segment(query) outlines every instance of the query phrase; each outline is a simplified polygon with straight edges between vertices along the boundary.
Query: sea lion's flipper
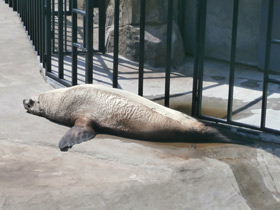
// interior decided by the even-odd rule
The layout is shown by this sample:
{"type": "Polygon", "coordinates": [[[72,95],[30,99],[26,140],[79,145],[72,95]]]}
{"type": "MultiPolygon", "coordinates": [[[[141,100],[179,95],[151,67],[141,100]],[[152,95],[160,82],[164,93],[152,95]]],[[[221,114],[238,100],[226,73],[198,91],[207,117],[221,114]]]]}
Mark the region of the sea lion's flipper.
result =
{"type": "Polygon", "coordinates": [[[82,142],[87,141],[95,137],[96,133],[95,132],[91,127],[87,126],[75,126],[68,130],[62,138],[59,143],[59,147],[61,151],[69,151],[67,150],[73,146],[73,145],[78,144],[82,142]]]}

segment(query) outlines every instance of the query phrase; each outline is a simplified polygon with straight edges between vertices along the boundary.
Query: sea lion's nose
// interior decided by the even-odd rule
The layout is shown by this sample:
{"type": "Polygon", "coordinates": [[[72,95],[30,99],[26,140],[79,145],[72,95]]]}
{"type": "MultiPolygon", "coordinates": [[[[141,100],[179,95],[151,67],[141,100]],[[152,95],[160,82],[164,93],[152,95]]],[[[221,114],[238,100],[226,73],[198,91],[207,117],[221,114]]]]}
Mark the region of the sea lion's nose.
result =
{"type": "Polygon", "coordinates": [[[24,108],[26,109],[30,108],[29,100],[28,99],[24,99],[23,102],[24,108]]]}

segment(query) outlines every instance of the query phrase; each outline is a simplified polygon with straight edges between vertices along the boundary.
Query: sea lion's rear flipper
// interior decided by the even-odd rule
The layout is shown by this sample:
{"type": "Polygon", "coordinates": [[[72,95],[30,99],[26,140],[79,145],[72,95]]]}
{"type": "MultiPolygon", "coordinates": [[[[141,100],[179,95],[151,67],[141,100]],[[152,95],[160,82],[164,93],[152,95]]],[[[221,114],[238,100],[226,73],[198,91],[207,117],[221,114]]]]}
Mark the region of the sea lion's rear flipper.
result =
{"type": "Polygon", "coordinates": [[[59,143],[59,147],[61,151],[69,151],[67,150],[73,146],[73,145],[78,144],[82,142],[87,141],[95,137],[96,133],[95,132],[91,127],[87,126],[75,126],[65,133],[65,134],[62,138],[59,143]]]}

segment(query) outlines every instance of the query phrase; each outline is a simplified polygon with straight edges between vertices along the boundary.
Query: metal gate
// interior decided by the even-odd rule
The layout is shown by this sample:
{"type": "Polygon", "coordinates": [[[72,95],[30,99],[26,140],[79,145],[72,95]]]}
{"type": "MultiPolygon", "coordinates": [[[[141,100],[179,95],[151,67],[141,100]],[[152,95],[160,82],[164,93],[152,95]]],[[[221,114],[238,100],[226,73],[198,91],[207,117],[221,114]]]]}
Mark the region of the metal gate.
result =
{"type": "MultiPolygon", "coordinates": [[[[4,0],[17,11],[31,39],[43,65],[46,70],[46,74],[50,77],[66,86],[77,85],[77,56],[81,54],[85,55],[85,83],[92,83],[93,55],[100,53],[105,53],[105,0],[86,0],[86,10],[83,11],[77,8],[77,0],[4,0]],[[94,51],[93,44],[93,8],[99,8],[99,49],[94,51]],[[72,69],[71,74],[71,83],[65,80],[64,62],[65,56],[70,56],[72,69]],[[77,39],[77,16],[82,15],[84,21],[83,28],[84,35],[81,43],[77,39]],[[53,73],[52,64],[54,55],[56,55],[58,70],[57,74],[53,73]],[[68,31],[69,26],[72,32],[68,31]],[[66,38],[71,35],[71,39],[66,38]],[[69,25],[71,21],[71,28],[69,25]]],[[[192,115],[195,117],[220,123],[248,128],[259,131],[265,131],[280,134],[279,130],[266,127],[266,120],[268,89],[268,84],[275,84],[280,85],[280,81],[272,77],[269,64],[270,57],[271,45],[275,44],[280,45],[280,40],[272,39],[273,4],[275,0],[269,0],[267,28],[267,34],[262,96],[261,119],[258,127],[244,123],[237,122],[232,119],[233,111],[234,89],[234,83],[236,64],[236,49],[237,37],[239,4],[240,0],[233,0],[232,34],[231,43],[230,72],[229,74],[227,110],[227,114],[226,119],[217,118],[204,115],[202,110],[204,71],[205,51],[205,35],[207,15],[207,0],[197,0],[196,35],[196,49],[194,57],[192,106],[192,115]]],[[[165,106],[169,106],[170,94],[171,51],[172,43],[172,29],[174,0],[168,0],[167,29],[165,80],[165,91],[164,102],[165,106]]],[[[146,0],[141,0],[140,17],[140,35],[139,54],[138,79],[138,94],[143,96],[144,66],[144,59],[145,51],[144,47],[145,31],[145,20],[146,0]]],[[[114,31],[113,73],[113,78],[112,87],[118,88],[119,30],[114,31]]],[[[114,5],[114,28],[119,29],[119,14],[120,0],[115,0],[114,5]]]]}

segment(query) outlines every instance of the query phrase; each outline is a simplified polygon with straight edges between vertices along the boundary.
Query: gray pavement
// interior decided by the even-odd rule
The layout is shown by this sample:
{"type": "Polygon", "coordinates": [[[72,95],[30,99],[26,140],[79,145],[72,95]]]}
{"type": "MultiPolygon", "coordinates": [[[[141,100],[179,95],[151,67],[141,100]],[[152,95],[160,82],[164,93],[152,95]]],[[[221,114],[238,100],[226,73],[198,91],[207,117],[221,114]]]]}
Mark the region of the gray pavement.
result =
{"type": "Polygon", "coordinates": [[[46,84],[40,75],[40,66],[17,15],[2,1],[0,2],[0,109],[0,210],[76,209],[113,209],[153,209],[165,210],[176,209],[188,210],[207,209],[244,209],[273,210],[280,209],[280,146],[276,144],[258,142],[247,145],[219,144],[202,144],[172,143],[168,144],[138,141],[106,135],[98,135],[94,140],[75,146],[68,153],[61,153],[57,146],[59,140],[69,128],[27,113],[23,108],[22,100],[32,94],[52,89],[50,85],[46,84]]]}

